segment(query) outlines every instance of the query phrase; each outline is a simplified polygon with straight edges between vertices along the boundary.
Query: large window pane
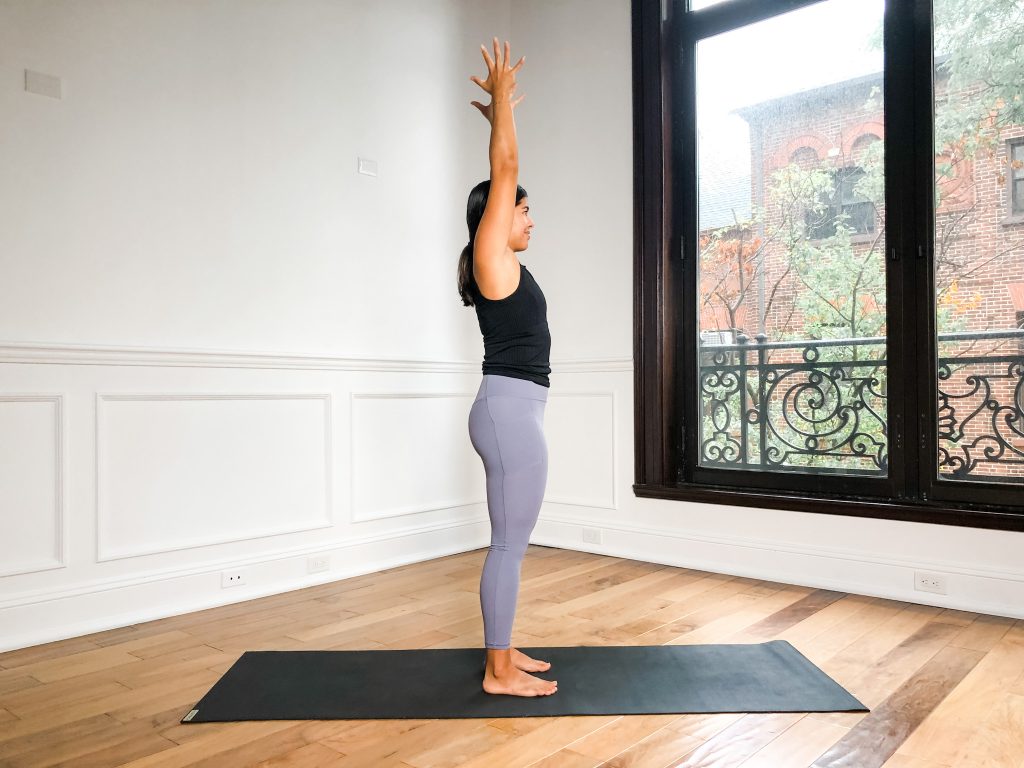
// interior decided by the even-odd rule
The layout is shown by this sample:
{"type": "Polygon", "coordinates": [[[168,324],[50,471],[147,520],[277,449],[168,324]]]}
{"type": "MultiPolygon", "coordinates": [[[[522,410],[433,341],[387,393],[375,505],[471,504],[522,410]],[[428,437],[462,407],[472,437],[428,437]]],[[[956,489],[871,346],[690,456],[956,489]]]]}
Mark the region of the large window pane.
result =
{"type": "Polygon", "coordinates": [[[887,475],[885,241],[881,24],[884,8],[882,0],[829,0],[704,40],[697,47],[699,286],[699,366],[697,396],[701,415],[700,466],[815,473],[887,475]]]}
{"type": "Polygon", "coordinates": [[[1024,1],[1012,0],[934,0],[934,72],[935,198],[934,269],[938,341],[938,474],[939,478],[1024,483],[1024,198],[1024,50],[1019,43],[1024,22],[1024,1]]]}

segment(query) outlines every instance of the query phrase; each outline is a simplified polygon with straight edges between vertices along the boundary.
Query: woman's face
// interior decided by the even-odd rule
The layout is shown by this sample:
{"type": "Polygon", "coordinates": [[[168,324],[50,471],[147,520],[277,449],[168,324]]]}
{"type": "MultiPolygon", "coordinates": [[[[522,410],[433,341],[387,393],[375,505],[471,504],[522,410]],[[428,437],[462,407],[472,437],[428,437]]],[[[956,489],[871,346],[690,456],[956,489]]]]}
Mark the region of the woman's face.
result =
{"type": "Polygon", "coordinates": [[[529,214],[529,200],[525,196],[516,207],[510,237],[510,247],[515,252],[525,251],[529,245],[530,234],[533,227],[534,223],[529,214]]]}

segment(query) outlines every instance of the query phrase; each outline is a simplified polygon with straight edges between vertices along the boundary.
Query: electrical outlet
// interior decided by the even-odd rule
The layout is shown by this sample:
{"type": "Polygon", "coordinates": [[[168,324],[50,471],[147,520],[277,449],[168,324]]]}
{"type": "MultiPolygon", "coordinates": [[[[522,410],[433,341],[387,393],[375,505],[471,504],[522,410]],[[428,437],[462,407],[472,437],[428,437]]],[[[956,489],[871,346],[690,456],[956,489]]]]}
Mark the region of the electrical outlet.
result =
{"type": "Polygon", "coordinates": [[[602,542],[602,532],[600,529],[583,527],[582,532],[583,542],[601,544],[602,542]]]}
{"type": "Polygon", "coordinates": [[[946,594],[946,579],[944,575],[925,572],[915,572],[915,590],[931,592],[941,594],[946,594]]]}
{"type": "Polygon", "coordinates": [[[330,558],[326,555],[322,555],[320,556],[312,556],[307,558],[307,573],[315,573],[329,570],[330,564],[330,558]]]}
{"type": "Polygon", "coordinates": [[[244,570],[238,569],[222,571],[222,588],[238,586],[246,584],[246,579],[244,570]]]}

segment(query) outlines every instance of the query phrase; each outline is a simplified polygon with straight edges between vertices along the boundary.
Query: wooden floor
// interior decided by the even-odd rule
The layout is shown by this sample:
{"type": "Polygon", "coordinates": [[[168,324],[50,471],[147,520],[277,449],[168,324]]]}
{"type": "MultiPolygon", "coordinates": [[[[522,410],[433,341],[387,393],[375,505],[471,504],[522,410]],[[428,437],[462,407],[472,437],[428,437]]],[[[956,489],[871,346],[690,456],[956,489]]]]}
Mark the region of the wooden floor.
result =
{"type": "Polygon", "coordinates": [[[442,768],[693,766],[892,768],[991,767],[1024,768],[1024,621],[709,573],[532,545],[524,561],[513,642],[514,646],[745,643],[785,638],[870,708],[871,713],[663,715],[437,720],[283,721],[181,725],[179,720],[245,650],[483,647],[478,591],[484,549],[271,597],[0,654],[0,766],[211,766],[265,766],[442,768]]]}

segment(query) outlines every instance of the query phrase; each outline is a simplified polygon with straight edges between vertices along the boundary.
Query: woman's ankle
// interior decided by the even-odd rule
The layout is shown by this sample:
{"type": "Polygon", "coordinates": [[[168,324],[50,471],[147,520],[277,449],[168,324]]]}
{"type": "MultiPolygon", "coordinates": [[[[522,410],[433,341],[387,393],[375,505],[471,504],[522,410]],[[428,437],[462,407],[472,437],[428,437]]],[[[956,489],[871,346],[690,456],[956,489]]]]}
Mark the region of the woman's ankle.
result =
{"type": "Polygon", "coordinates": [[[487,668],[495,673],[500,673],[511,669],[513,665],[511,658],[511,647],[503,649],[487,648],[487,668]]]}

